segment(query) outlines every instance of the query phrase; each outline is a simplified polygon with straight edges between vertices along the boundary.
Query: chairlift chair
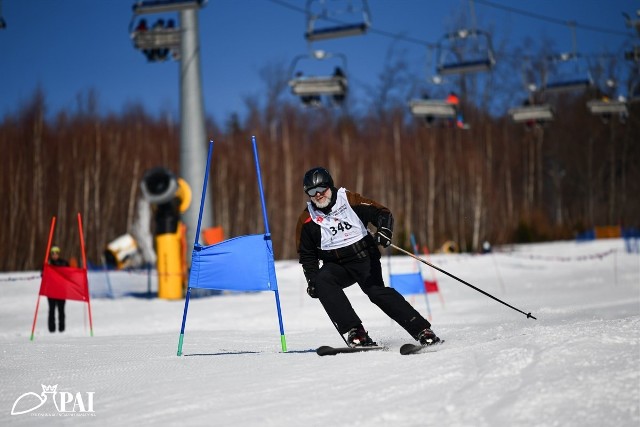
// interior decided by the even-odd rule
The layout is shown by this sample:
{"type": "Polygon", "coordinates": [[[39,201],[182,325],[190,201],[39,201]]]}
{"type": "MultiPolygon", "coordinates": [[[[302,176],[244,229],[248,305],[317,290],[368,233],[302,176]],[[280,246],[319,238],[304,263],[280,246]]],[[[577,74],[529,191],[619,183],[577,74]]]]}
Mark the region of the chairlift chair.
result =
{"type": "Polygon", "coordinates": [[[540,105],[526,105],[509,109],[508,113],[511,117],[513,121],[518,123],[523,122],[529,122],[533,121],[540,122],[544,122],[553,120],[553,112],[549,104],[542,104],[540,105]]]}
{"type": "Polygon", "coordinates": [[[441,75],[461,74],[490,71],[495,64],[495,59],[490,35],[484,31],[478,30],[460,29],[458,31],[446,34],[440,41],[437,48],[438,52],[438,61],[436,72],[441,75]]]}
{"type": "Polygon", "coordinates": [[[292,77],[289,82],[289,85],[293,94],[300,97],[303,102],[307,105],[320,105],[320,96],[330,96],[335,103],[341,103],[346,95],[348,88],[348,81],[346,75],[346,59],[344,55],[340,54],[332,54],[321,51],[316,51],[311,55],[298,55],[292,63],[290,74],[292,77]],[[318,75],[307,75],[298,68],[301,61],[309,59],[316,60],[325,60],[336,57],[339,61],[339,65],[335,66],[332,74],[318,75]]]}
{"type": "Polygon", "coordinates": [[[541,93],[539,90],[538,76],[531,64],[529,58],[525,58],[522,67],[522,72],[523,84],[528,93],[528,98],[524,104],[516,107],[510,108],[508,112],[514,122],[519,123],[523,122],[528,124],[535,123],[539,124],[553,120],[554,114],[550,105],[545,103],[538,103],[541,93]]]}
{"type": "Polygon", "coordinates": [[[574,53],[565,53],[547,58],[547,70],[544,80],[542,90],[547,93],[567,92],[571,91],[587,89],[593,85],[593,80],[589,71],[588,63],[578,54],[574,53]]]}
{"type": "Polygon", "coordinates": [[[364,34],[368,29],[370,25],[370,15],[367,0],[307,0],[306,10],[307,12],[307,30],[305,33],[305,37],[309,42],[364,34]],[[349,18],[349,22],[342,22],[344,18],[349,18]]]}
{"type": "Polygon", "coordinates": [[[410,109],[413,116],[420,117],[427,117],[451,119],[456,118],[456,111],[455,106],[443,100],[421,99],[414,99],[409,102],[410,109]]]}
{"type": "Polygon", "coordinates": [[[180,48],[181,38],[181,33],[179,28],[171,29],[166,28],[164,29],[152,29],[145,31],[135,31],[132,35],[134,46],[138,50],[161,49],[177,50],[180,48]]]}
{"type": "Polygon", "coordinates": [[[596,115],[617,114],[622,114],[626,115],[628,112],[626,102],[618,100],[592,100],[587,102],[587,106],[592,114],[596,115]]]}
{"type": "Polygon", "coordinates": [[[202,8],[207,0],[138,0],[133,6],[133,15],[130,24],[129,31],[135,48],[145,53],[161,50],[165,52],[163,55],[157,55],[153,59],[149,58],[150,61],[161,61],[167,58],[167,53],[171,51],[173,59],[179,59],[180,55],[181,35],[181,29],[178,27],[166,28],[139,28],[139,26],[133,27],[140,15],[180,12],[185,10],[202,8]]]}

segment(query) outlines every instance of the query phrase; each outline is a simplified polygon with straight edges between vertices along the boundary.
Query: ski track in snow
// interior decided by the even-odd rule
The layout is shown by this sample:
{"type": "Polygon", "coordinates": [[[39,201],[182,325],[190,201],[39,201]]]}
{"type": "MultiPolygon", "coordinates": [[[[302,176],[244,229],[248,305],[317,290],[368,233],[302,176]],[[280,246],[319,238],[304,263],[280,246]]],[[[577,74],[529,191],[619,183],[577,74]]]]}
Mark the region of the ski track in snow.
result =
{"type": "MultiPolygon", "coordinates": [[[[640,426],[640,256],[622,252],[623,240],[612,239],[584,244],[561,242],[516,247],[519,252],[548,256],[581,256],[617,248],[616,259],[560,262],[511,257],[500,253],[491,256],[433,255],[431,262],[539,319],[530,319],[442,275],[437,276],[444,303],[430,293],[433,329],[447,342],[428,353],[400,356],[399,347],[412,339],[368,301],[355,286],[346,290],[371,336],[390,350],[320,357],[313,352],[318,345],[341,345],[341,340],[317,301],[306,297],[301,270],[293,260],[275,263],[289,353],[281,353],[273,293],[236,294],[194,299],[190,302],[182,358],[176,355],[184,302],[128,297],[92,299],[94,337],[88,337],[86,305],[72,301],[67,303],[68,331],[61,335],[46,332],[47,299],[42,298],[34,342],[28,341],[40,279],[0,282],[0,297],[3,301],[0,361],[0,425],[78,424],[121,425],[302,426],[580,426],[640,426]],[[20,395],[29,392],[41,393],[41,385],[58,384],[58,392],[94,392],[95,417],[59,417],[50,401],[31,413],[11,416],[11,407],[20,395]],[[54,414],[44,419],[34,414],[54,414]]],[[[112,283],[117,290],[145,291],[147,277],[113,272],[112,283]]],[[[417,266],[404,256],[383,260],[384,271],[410,271],[417,266]]],[[[406,297],[423,314],[427,313],[424,296],[406,297]]],[[[32,273],[7,273],[0,277],[38,276],[32,273]]],[[[423,277],[431,279],[430,272],[423,270],[423,277]]]]}

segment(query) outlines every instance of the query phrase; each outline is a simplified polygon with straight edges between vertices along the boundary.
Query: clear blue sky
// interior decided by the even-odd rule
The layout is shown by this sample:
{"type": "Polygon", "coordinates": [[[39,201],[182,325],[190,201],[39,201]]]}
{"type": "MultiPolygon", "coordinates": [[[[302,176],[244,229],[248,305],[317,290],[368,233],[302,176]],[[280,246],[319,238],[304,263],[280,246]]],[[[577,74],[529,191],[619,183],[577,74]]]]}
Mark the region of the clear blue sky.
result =
{"type": "MultiPolygon", "coordinates": [[[[78,93],[96,89],[101,112],[120,112],[127,103],[142,102],[151,114],[169,110],[177,115],[179,105],[178,62],[148,63],[141,53],[133,48],[128,32],[133,0],[1,0],[3,17],[9,26],[0,32],[0,117],[14,112],[30,98],[38,85],[44,89],[49,114],[63,109],[74,110],[78,93]]],[[[231,112],[245,112],[243,97],[259,95],[265,87],[258,71],[267,64],[281,62],[288,66],[296,55],[306,53],[304,0],[210,0],[199,13],[203,93],[206,113],[222,123],[231,112]]],[[[621,53],[626,34],[633,36],[633,31],[625,27],[622,11],[634,17],[640,2],[629,0],[546,0],[524,1],[502,0],[478,0],[473,3],[479,28],[492,28],[495,39],[519,41],[526,37],[547,37],[556,41],[559,50],[571,50],[571,31],[554,21],[577,21],[577,50],[582,54],[621,53]],[[527,15],[499,8],[495,5],[531,12],[527,15]],[[609,31],[593,31],[583,27],[594,27],[609,31]]],[[[355,90],[374,84],[390,47],[403,50],[416,68],[425,67],[426,49],[417,42],[436,43],[445,32],[452,30],[461,14],[469,15],[469,2],[465,0],[369,0],[373,30],[366,35],[318,43],[314,46],[347,55],[350,84],[355,90]],[[402,39],[394,40],[392,34],[402,35],[402,39]]]]}

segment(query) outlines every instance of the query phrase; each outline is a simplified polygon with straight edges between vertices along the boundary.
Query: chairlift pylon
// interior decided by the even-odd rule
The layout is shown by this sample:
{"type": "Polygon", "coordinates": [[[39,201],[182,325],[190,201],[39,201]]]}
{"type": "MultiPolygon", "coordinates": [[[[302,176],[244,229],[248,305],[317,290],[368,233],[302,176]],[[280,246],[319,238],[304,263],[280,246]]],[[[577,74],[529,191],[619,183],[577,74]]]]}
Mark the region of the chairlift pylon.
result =
{"type": "Polygon", "coordinates": [[[307,29],[305,33],[305,37],[309,42],[364,34],[368,29],[370,25],[370,14],[367,0],[307,0],[306,8],[307,20],[307,29]],[[344,22],[345,18],[348,22],[344,22]]]}
{"type": "Polygon", "coordinates": [[[346,73],[346,57],[342,54],[333,54],[320,50],[311,52],[313,54],[306,54],[296,56],[293,61],[290,68],[290,77],[289,85],[293,94],[299,97],[305,106],[321,106],[321,97],[326,96],[330,97],[334,104],[342,104],[348,91],[348,81],[346,73]],[[333,72],[319,75],[315,74],[309,74],[299,68],[300,62],[311,63],[314,61],[323,61],[328,59],[332,63],[325,63],[329,67],[333,67],[333,72]]]}

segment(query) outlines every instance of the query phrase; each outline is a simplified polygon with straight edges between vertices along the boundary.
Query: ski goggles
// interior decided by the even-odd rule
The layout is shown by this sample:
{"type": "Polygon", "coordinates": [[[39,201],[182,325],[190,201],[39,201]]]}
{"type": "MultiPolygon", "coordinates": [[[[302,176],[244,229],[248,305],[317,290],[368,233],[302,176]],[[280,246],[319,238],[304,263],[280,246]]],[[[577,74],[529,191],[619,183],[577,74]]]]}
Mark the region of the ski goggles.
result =
{"type": "Polygon", "coordinates": [[[322,186],[318,186],[307,190],[306,192],[308,196],[313,197],[319,193],[323,193],[329,188],[327,187],[322,186]]]}

